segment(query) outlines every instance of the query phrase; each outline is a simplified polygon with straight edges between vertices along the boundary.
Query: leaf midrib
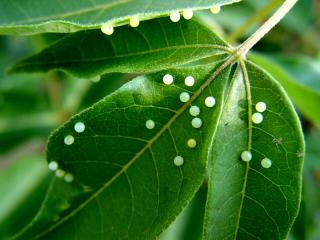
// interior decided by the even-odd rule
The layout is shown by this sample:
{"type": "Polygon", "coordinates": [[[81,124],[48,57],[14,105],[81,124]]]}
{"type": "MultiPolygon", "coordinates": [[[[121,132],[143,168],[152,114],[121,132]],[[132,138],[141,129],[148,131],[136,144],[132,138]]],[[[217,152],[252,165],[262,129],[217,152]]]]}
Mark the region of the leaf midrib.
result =
{"type": "Polygon", "coordinates": [[[155,49],[144,51],[133,53],[119,55],[108,57],[93,58],[79,59],[64,61],[57,61],[35,62],[30,62],[22,64],[22,63],[17,65],[12,68],[16,68],[32,66],[37,65],[65,64],[76,63],[86,63],[103,61],[108,60],[112,60],[120,58],[124,58],[142,55],[144,55],[168,51],[173,50],[178,50],[192,48],[209,48],[222,50],[227,52],[225,53],[230,53],[231,51],[230,47],[213,44],[192,44],[194,45],[180,46],[174,46],[155,49]]]}
{"type": "MultiPolygon", "coordinates": [[[[240,60],[239,62],[244,82],[246,89],[246,94],[248,105],[248,146],[248,151],[251,151],[252,145],[252,131],[253,127],[251,119],[252,119],[252,103],[251,88],[249,79],[245,64],[243,60],[240,60]]],[[[242,213],[244,199],[246,194],[247,183],[250,166],[250,162],[247,162],[246,165],[244,180],[241,193],[242,193],[240,205],[238,215],[236,227],[234,236],[234,240],[236,240],[237,236],[240,226],[241,213],[242,213]]]]}
{"type": "Polygon", "coordinates": [[[231,56],[227,57],[223,64],[219,67],[217,69],[199,88],[190,99],[189,101],[184,104],[168,122],[168,123],[163,126],[160,130],[134,157],[116,174],[105,184],[99,189],[90,197],[69,214],[65,216],[59,221],[46,230],[39,234],[35,236],[35,239],[42,237],[53,230],[60,225],[72,217],[93,200],[108,187],[120,176],[137,160],[140,156],[152,146],[154,142],[158,140],[158,139],[175,121],[190,105],[194,101],[200,96],[200,95],[211,83],[222,71],[232,64],[233,64],[236,58],[234,55],[229,55],[231,56]]]}

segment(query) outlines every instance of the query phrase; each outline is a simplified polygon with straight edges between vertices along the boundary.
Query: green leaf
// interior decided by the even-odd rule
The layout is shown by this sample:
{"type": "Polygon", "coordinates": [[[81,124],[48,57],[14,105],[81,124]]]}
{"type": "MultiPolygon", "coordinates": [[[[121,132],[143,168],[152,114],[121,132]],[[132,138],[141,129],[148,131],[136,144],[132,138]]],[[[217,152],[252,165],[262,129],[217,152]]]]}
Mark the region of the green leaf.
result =
{"type": "Polygon", "coordinates": [[[207,186],[202,186],[192,200],[188,206],[175,220],[166,231],[163,232],[159,238],[159,240],[173,240],[171,239],[180,240],[188,239],[197,240],[202,240],[202,233],[203,221],[205,209],[205,204],[207,193],[207,186]]]}
{"type": "Polygon", "coordinates": [[[285,239],[297,215],[300,202],[302,169],[304,149],[304,143],[298,118],[286,94],[276,81],[268,74],[256,66],[250,63],[242,64],[235,71],[234,77],[230,85],[224,108],[213,145],[209,184],[209,190],[207,203],[204,235],[204,239],[285,239]],[[255,105],[261,101],[267,103],[267,110],[263,112],[264,120],[260,125],[252,123],[252,115],[255,111],[255,105]],[[241,153],[246,150],[252,151],[252,161],[246,163],[241,160],[241,153]],[[272,167],[267,169],[262,167],[261,162],[265,158],[272,159],[272,167]]]}
{"type": "Polygon", "coordinates": [[[48,183],[47,179],[48,177],[48,170],[43,157],[36,155],[30,155],[10,162],[10,164],[7,168],[1,169],[0,178],[0,192],[1,196],[0,203],[0,239],[6,239],[11,235],[15,233],[30,221],[36,214],[41,204],[45,194],[48,183]]]}
{"type": "Polygon", "coordinates": [[[30,114],[24,114],[17,116],[1,117],[0,122],[0,143],[1,141],[0,150],[0,154],[10,150],[18,145],[31,138],[44,138],[48,137],[50,133],[57,125],[57,121],[54,114],[51,112],[38,112],[30,114]]]}
{"type": "Polygon", "coordinates": [[[301,113],[311,121],[320,126],[320,113],[318,104],[320,101],[320,84],[318,80],[320,77],[320,61],[312,60],[308,58],[295,57],[284,57],[282,58],[268,57],[261,55],[253,54],[250,58],[265,69],[281,83],[301,113]]]}
{"type": "Polygon", "coordinates": [[[128,24],[130,17],[137,16],[142,20],[146,20],[168,14],[173,11],[185,9],[191,9],[196,10],[209,8],[213,5],[222,5],[229,4],[239,1],[233,0],[207,0],[199,1],[187,0],[181,1],[159,0],[155,0],[151,2],[148,0],[97,0],[93,1],[81,0],[76,1],[72,0],[66,0],[62,1],[56,0],[43,0],[40,2],[32,1],[30,2],[22,0],[14,0],[10,1],[0,1],[0,34],[30,34],[46,32],[73,32],[79,30],[98,28],[104,23],[108,23],[117,26],[128,24]]]}
{"type": "Polygon", "coordinates": [[[179,65],[217,54],[224,54],[230,52],[230,48],[225,42],[209,29],[193,21],[182,21],[175,23],[163,18],[144,22],[137,28],[132,28],[127,26],[121,27],[110,37],[97,30],[86,31],[72,34],[53,45],[45,49],[40,53],[19,62],[10,70],[11,73],[28,72],[44,72],[55,69],[62,70],[81,78],[91,78],[105,73],[116,72],[131,73],[156,71],[179,65]]]}
{"type": "Polygon", "coordinates": [[[20,115],[32,113],[42,111],[46,111],[50,108],[48,98],[48,93],[44,90],[46,86],[45,83],[43,74],[20,74],[18,75],[10,76],[6,76],[0,77],[0,116],[3,117],[20,115]]]}
{"type": "Polygon", "coordinates": [[[32,224],[18,235],[16,239],[72,239],[80,235],[84,239],[153,239],[169,225],[191,199],[202,183],[206,170],[209,149],[221,111],[225,89],[231,67],[227,65],[219,66],[224,62],[218,61],[215,65],[211,65],[167,71],[139,77],[123,86],[117,91],[73,118],[53,134],[48,142],[47,161],[57,161],[60,168],[74,176],[74,180],[71,184],[58,179],[53,182],[42,207],[32,224]],[[191,103],[200,107],[203,126],[199,129],[193,128],[191,124],[192,117],[188,112],[191,103]],[[213,94],[216,99],[216,104],[214,108],[205,107],[205,98],[213,94]],[[168,86],[163,84],[163,76],[168,73],[174,75],[174,84],[168,86]],[[196,80],[194,87],[185,87],[184,78],[191,74],[196,80]],[[178,99],[182,92],[188,92],[192,96],[189,102],[183,103],[178,99]],[[87,127],[83,133],[76,133],[73,126],[80,121],[87,127]],[[175,157],[181,155],[184,159],[184,163],[180,168],[174,164],[175,157]],[[66,135],[73,135],[75,142],[71,145],[63,144],[66,135]],[[197,141],[196,148],[189,148],[187,142],[191,137],[197,141]],[[146,121],[152,119],[156,126],[150,130],[145,127],[146,121]]]}

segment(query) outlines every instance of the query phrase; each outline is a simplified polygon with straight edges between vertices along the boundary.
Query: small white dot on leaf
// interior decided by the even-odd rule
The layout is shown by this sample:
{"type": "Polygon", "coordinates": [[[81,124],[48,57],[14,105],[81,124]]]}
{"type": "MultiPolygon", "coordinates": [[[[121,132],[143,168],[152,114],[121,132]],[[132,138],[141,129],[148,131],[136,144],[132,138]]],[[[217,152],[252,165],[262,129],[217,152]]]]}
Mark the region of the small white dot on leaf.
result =
{"type": "Polygon", "coordinates": [[[61,169],[57,169],[55,173],[56,177],[61,178],[65,176],[66,172],[65,171],[61,169]]]}
{"type": "Polygon", "coordinates": [[[197,106],[191,106],[189,111],[190,115],[195,117],[199,115],[200,113],[200,108],[197,106]]]}
{"type": "Polygon", "coordinates": [[[48,168],[52,171],[56,171],[58,168],[58,163],[56,161],[52,161],[48,164],[48,168]]]}
{"type": "Polygon", "coordinates": [[[140,21],[138,17],[136,16],[134,16],[130,18],[130,26],[133,27],[138,27],[140,23],[140,21]]]}
{"type": "Polygon", "coordinates": [[[170,18],[172,22],[178,22],[180,19],[180,15],[179,11],[175,11],[170,13],[170,18]]]}
{"type": "Polygon", "coordinates": [[[211,13],[216,14],[217,14],[221,11],[221,7],[219,5],[215,5],[210,8],[211,13]]]}
{"type": "Polygon", "coordinates": [[[199,118],[193,118],[191,122],[192,127],[196,128],[200,128],[202,125],[202,120],[199,118]]]}
{"type": "Polygon", "coordinates": [[[252,153],[249,151],[243,151],[241,154],[241,158],[244,162],[248,162],[251,161],[252,157],[252,153]]]}
{"type": "Polygon", "coordinates": [[[254,113],[252,116],[252,122],[256,124],[259,124],[263,122],[263,115],[260,113],[254,113]]]}
{"type": "Polygon", "coordinates": [[[216,103],[216,101],[214,97],[212,96],[210,96],[206,98],[205,101],[205,105],[210,108],[214,107],[216,103]]]}
{"type": "Polygon", "coordinates": [[[182,92],[179,97],[181,102],[188,102],[190,100],[190,96],[189,93],[185,92],[182,92]]]}
{"type": "Polygon", "coordinates": [[[77,133],[81,133],[85,131],[85,124],[82,122],[78,122],[74,125],[74,129],[77,133]]]}
{"type": "Polygon", "coordinates": [[[146,128],[151,130],[152,129],[155,127],[155,122],[152,120],[147,120],[146,123],[146,128]]]}
{"type": "Polygon", "coordinates": [[[172,84],[174,80],[172,75],[168,74],[164,75],[163,79],[163,83],[167,85],[168,85],[172,84]]]}
{"type": "Polygon", "coordinates": [[[188,140],[187,143],[188,147],[191,148],[195,148],[197,145],[197,143],[195,139],[192,138],[188,140]]]}
{"type": "Polygon", "coordinates": [[[272,161],[270,159],[266,158],[264,158],[261,162],[262,167],[265,168],[270,168],[272,165],[272,161]]]}
{"type": "Polygon", "coordinates": [[[195,79],[191,76],[189,76],[185,78],[185,85],[190,87],[194,85],[195,81],[195,79]]]}
{"type": "Polygon", "coordinates": [[[114,29],[112,25],[108,24],[104,24],[101,26],[101,30],[104,34],[108,35],[112,35],[114,31],[114,29]]]}
{"type": "Polygon", "coordinates": [[[184,162],[184,161],[183,157],[179,156],[176,156],[174,159],[174,164],[177,166],[182,166],[184,162]]]}
{"type": "Polygon", "coordinates": [[[262,113],[262,112],[266,111],[267,107],[266,103],[262,102],[258,102],[256,105],[256,109],[257,111],[262,113]]]}
{"type": "Polygon", "coordinates": [[[74,178],[72,174],[70,173],[66,173],[68,174],[65,174],[64,178],[65,182],[70,183],[74,180],[74,178]]]}
{"type": "Polygon", "coordinates": [[[187,10],[184,10],[182,14],[185,19],[188,20],[192,19],[193,15],[193,10],[189,9],[185,9],[187,10]]]}
{"type": "Polygon", "coordinates": [[[67,145],[72,145],[74,142],[74,137],[71,135],[67,135],[64,139],[64,143],[67,145]]]}

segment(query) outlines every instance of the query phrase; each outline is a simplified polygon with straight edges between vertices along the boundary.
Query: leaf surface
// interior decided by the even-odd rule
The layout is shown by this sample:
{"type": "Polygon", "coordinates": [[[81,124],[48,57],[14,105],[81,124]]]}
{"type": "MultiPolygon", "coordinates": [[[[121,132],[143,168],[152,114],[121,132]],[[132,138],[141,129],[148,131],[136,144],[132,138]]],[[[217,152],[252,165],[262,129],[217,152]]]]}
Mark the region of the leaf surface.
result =
{"type": "Polygon", "coordinates": [[[205,175],[209,149],[221,112],[224,92],[229,75],[230,67],[225,67],[222,71],[221,62],[211,65],[167,71],[139,77],[128,83],[106,98],[73,118],[52,135],[48,144],[47,157],[48,161],[57,161],[61,169],[74,175],[73,183],[67,183],[57,178],[53,183],[41,210],[32,224],[15,238],[20,239],[70,239],[80,237],[84,239],[153,239],[161,233],[186,205],[200,186],[205,175]],[[201,111],[202,127],[198,129],[191,127],[192,116],[188,113],[190,105],[198,105],[201,111]],[[162,77],[168,72],[174,76],[174,84],[168,86],[163,84],[162,77]],[[193,87],[184,86],[184,78],[190,74],[197,80],[193,87]],[[216,98],[216,105],[212,108],[205,107],[204,100],[211,95],[216,98]],[[188,92],[191,96],[190,102],[182,103],[179,99],[180,92],[188,92]],[[87,127],[83,133],[76,133],[73,126],[80,121],[87,127]],[[175,156],[182,156],[185,162],[180,168],[174,164],[175,156]],[[72,145],[64,145],[64,138],[68,135],[73,135],[75,140],[72,145]],[[197,141],[196,148],[189,148],[187,142],[191,137],[197,141]],[[152,119],[156,126],[150,130],[145,127],[146,121],[152,119]]]}
{"type": "Polygon", "coordinates": [[[19,62],[11,69],[10,73],[29,72],[44,72],[55,69],[62,70],[81,78],[91,78],[105,73],[114,72],[132,73],[156,71],[179,65],[217,54],[224,54],[230,52],[229,45],[207,28],[194,21],[181,21],[175,24],[168,19],[163,18],[144,22],[137,28],[133,28],[126,26],[120,27],[113,35],[109,36],[104,34],[99,30],[83,31],[78,33],[72,34],[37,54],[19,62]]]}
{"type": "Polygon", "coordinates": [[[223,5],[239,1],[231,0],[203,0],[199,1],[187,0],[170,1],[170,0],[97,0],[92,1],[84,0],[48,0],[36,1],[10,0],[10,1],[0,1],[0,34],[31,34],[47,32],[54,32],[67,33],[85,29],[100,28],[101,24],[108,23],[116,26],[128,24],[131,16],[139,16],[140,20],[145,20],[161,16],[166,15],[173,11],[185,9],[191,9],[196,10],[209,8],[213,5],[223,5]]]}
{"type": "Polygon", "coordinates": [[[255,65],[248,63],[240,64],[235,72],[234,77],[230,85],[225,104],[223,113],[221,117],[213,146],[205,224],[204,239],[274,239],[285,239],[297,215],[300,202],[302,169],[304,150],[304,143],[298,118],[288,98],[283,90],[273,78],[255,65]],[[267,110],[263,113],[264,121],[260,124],[253,124],[251,115],[256,112],[255,105],[261,101],[267,103],[267,110]],[[251,151],[253,157],[251,161],[247,163],[241,160],[241,153],[246,150],[251,151]],[[272,166],[268,168],[262,168],[261,160],[268,157],[272,162],[272,166]]]}

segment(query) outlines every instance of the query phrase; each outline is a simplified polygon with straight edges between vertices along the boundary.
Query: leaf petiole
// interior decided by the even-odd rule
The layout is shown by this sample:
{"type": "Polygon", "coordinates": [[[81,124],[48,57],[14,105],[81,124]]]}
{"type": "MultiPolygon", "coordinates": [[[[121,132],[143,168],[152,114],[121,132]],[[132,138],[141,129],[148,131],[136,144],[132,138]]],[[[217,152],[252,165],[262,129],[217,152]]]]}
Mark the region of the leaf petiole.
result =
{"type": "Polygon", "coordinates": [[[237,57],[245,57],[250,49],[260,40],[275,26],[280,22],[291,9],[296,4],[297,0],[286,0],[280,7],[263,25],[253,34],[242,44],[239,46],[235,53],[237,57]]]}

